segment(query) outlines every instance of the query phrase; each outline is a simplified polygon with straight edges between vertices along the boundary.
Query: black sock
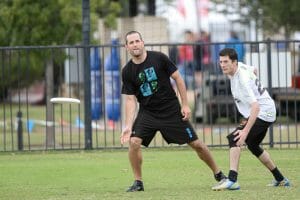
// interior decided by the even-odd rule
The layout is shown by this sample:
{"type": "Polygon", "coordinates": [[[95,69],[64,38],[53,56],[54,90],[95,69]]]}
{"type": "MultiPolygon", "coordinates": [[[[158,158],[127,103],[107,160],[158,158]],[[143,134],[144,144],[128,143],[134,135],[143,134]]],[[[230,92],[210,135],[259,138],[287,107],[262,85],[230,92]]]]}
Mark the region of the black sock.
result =
{"type": "Polygon", "coordinates": [[[272,170],[271,171],[271,172],[273,175],[276,181],[282,181],[284,178],[280,171],[279,171],[277,167],[276,167],[272,170]]]}
{"type": "Polygon", "coordinates": [[[227,177],[222,173],[224,172],[220,171],[219,173],[215,174],[214,175],[215,180],[219,182],[220,181],[225,178],[227,177]]]}
{"type": "Polygon", "coordinates": [[[135,179],[136,185],[143,185],[143,182],[140,180],[136,180],[135,179]]]}
{"type": "Polygon", "coordinates": [[[229,173],[228,177],[230,181],[235,182],[237,181],[238,172],[234,171],[235,170],[230,170],[229,173]]]}

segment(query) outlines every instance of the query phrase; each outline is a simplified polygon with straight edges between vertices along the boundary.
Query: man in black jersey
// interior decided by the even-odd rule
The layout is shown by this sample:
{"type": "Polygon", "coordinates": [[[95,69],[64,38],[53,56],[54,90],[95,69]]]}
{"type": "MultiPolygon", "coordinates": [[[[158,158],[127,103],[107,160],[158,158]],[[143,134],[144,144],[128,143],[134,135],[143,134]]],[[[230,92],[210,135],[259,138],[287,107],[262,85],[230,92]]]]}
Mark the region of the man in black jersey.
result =
{"type": "Polygon", "coordinates": [[[189,121],[191,113],[187,100],[186,87],[174,63],[163,53],[152,51],[146,51],[144,47],[144,42],[140,33],[136,31],[131,31],[126,34],[125,40],[125,46],[132,58],[125,66],[122,71],[122,92],[125,96],[125,127],[120,138],[122,144],[129,141],[129,158],[132,168],[135,180],[132,186],[126,192],[144,191],[142,179],[142,158],[141,145],[148,146],[158,130],[160,131],[166,143],[187,144],[193,148],[201,159],[207,164],[214,174],[215,180],[220,181],[226,177],[220,170],[216,164],[208,148],[203,142],[199,140],[194,130],[189,121]],[[175,81],[181,100],[181,106],[170,81],[170,77],[175,81]],[[137,101],[139,104],[139,110],[137,106],[137,101]]]}

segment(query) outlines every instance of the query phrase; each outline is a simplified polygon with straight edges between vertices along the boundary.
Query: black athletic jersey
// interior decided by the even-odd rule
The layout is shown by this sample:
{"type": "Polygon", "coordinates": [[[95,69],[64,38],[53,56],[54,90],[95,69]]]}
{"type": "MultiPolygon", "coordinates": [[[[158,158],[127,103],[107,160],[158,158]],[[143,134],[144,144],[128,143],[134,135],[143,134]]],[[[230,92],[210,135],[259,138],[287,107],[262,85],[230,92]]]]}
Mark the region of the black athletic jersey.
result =
{"type": "Polygon", "coordinates": [[[122,70],[122,94],[135,95],[140,105],[140,111],[148,111],[158,117],[166,117],[172,115],[180,109],[180,105],[178,99],[170,81],[170,77],[177,69],[174,63],[164,54],[160,52],[151,51],[147,51],[147,55],[145,61],[139,64],[133,63],[131,59],[122,70]]]}

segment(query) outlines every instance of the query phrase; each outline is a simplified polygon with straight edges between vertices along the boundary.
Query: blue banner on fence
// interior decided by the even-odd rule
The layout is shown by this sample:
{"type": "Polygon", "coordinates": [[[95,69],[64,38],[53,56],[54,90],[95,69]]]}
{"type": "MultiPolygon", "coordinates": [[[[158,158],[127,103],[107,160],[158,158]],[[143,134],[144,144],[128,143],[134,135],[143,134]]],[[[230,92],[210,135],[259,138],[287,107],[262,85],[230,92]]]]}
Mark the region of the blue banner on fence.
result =
{"type": "Polygon", "coordinates": [[[91,48],[90,55],[90,59],[91,79],[91,115],[92,120],[98,120],[101,118],[102,114],[102,92],[101,73],[101,61],[98,48],[94,47],[95,48],[91,48]]]}
{"type": "Polygon", "coordinates": [[[117,39],[111,41],[113,46],[112,45],[111,53],[106,57],[105,62],[105,83],[106,99],[105,104],[106,102],[106,108],[107,116],[109,120],[118,121],[120,117],[120,64],[120,57],[117,46],[114,46],[119,44],[117,39]]]}

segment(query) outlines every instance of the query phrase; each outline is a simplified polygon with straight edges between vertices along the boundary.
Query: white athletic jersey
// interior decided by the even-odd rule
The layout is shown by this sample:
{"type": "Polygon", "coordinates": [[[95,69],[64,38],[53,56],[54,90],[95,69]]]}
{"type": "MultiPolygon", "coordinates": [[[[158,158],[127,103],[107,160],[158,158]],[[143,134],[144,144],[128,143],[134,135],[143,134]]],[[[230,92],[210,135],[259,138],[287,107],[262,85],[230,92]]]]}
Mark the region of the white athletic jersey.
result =
{"type": "Polygon", "coordinates": [[[274,122],[276,118],[276,111],[275,104],[273,100],[270,96],[268,92],[261,84],[257,77],[253,72],[254,68],[250,66],[244,64],[238,61],[238,67],[236,73],[232,76],[230,76],[231,90],[235,103],[239,111],[243,116],[243,117],[248,118],[250,114],[251,107],[251,103],[258,102],[260,109],[258,116],[261,119],[268,122],[274,122]]]}

